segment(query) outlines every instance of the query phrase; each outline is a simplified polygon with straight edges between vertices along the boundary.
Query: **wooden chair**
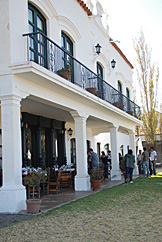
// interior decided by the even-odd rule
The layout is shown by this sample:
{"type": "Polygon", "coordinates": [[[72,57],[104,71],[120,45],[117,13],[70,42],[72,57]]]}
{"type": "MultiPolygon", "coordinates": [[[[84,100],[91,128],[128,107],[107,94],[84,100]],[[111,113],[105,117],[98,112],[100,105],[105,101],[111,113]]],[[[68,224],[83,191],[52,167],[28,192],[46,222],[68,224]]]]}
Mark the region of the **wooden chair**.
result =
{"type": "Polygon", "coordinates": [[[27,191],[28,199],[33,198],[33,188],[34,190],[34,196],[37,196],[39,200],[40,198],[40,186],[33,186],[35,187],[28,185],[27,186],[27,191]]]}
{"type": "Polygon", "coordinates": [[[60,169],[59,168],[58,175],[59,176],[55,176],[55,179],[53,173],[54,172],[56,174],[55,172],[56,171],[49,168],[48,171],[48,175],[47,190],[47,194],[48,196],[50,192],[56,192],[57,195],[60,191],[60,187],[61,175],[62,170],[60,169]]]}
{"type": "Polygon", "coordinates": [[[61,188],[65,187],[68,188],[69,188],[71,184],[72,176],[70,171],[62,171],[61,178],[61,188]]]}

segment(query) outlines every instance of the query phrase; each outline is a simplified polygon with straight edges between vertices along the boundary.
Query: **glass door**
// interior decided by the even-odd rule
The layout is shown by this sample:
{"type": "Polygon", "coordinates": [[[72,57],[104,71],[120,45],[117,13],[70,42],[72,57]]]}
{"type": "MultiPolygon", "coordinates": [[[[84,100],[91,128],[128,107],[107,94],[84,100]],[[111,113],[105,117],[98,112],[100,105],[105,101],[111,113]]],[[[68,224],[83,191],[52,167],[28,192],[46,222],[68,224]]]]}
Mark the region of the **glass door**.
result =
{"type": "MultiPolygon", "coordinates": [[[[45,67],[47,66],[47,51],[46,40],[44,36],[40,34],[32,34],[34,35],[30,35],[29,42],[29,58],[30,62],[31,60],[45,67]]],[[[46,21],[42,14],[33,6],[30,3],[28,6],[28,20],[29,32],[31,33],[35,33],[39,32],[45,34],[46,36],[46,21]]]]}
{"type": "Polygon", "coordinates": [[[65,71],[69,72],[68,81],[69,79],[72,83],[74,81],[73,74],[73,61],[71,57],[72,55],[73,57],[73,44],[69,37],[63,32],[62,33],[62,47],[66,52],[67,53],[63,52],[62,53],[62,68],[66,70],[65,71]]]}

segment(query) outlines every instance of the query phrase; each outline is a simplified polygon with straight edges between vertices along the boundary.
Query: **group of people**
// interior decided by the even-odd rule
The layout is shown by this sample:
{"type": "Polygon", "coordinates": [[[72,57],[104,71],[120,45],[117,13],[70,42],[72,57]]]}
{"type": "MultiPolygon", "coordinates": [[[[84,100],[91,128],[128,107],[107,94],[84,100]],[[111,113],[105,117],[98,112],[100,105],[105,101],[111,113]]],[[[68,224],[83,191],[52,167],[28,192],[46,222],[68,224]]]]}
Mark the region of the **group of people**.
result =
{"type": "Polygon", "coordinates": [[[147,171],[147,175],[148,177],[153,174],[156,175],[156,164],[157,154],[153,147],[150,148],[149,153],[146,148],[145,146],[143,149],[143,154],[141,150],[139,150],[139,153],[137,157],[137,162],[139,174],[140,176],[142,173],[142,167],[143,169],[143,177],[146,177],[146,169],[147,171]]]}
{"type": "MultiPolygon", "coordinates": [[[[95,167],[99,168],[99,161],[97,153],[94,152],[92,148],[90,148],[87,153],[88,169],[88,171],[89,175],[94,166],[95,167]]],[[[105,165],[104,166],[104,179],[108,179],[108,168],[111,163],[111,152],[112,151],[108,150],[108,154],[106,155],[104,151],[101,152],[101,158],[100,156],[101,164],[105,165]]]]}
{"type": "MultiPolygon", "coordinates": [[[[137,158],[137,163],[140,176],[142,173],[142,167],[143,169],[143,177],[146,177],[146,169],[147,171],[147,175],[148,177],[153,174],[156,175],[156,164],[157,154],[153,147],[150,148],[150,152],[147,151],[146,147],[143,147],[143,153],[140,149],[137,158]]],[[[124,175],[125,180],[126,184],[128,182],[128,178],[130,178],[130,183],[133,183],[132,179],[134,166],[135,162],[135,155],[134,157],[133,152],[130,148],[127,153],[122,160],[120,154],[119,156],[119,160],[120,168],[124,175]]],[[[89,175],[92,168],[95,167],[99,168],[99,161],[97,153],[94,152],[92,148],[91,147],[87,153],[88,167],[89,175]]],[[[108,168],[111,163],[111,151],[109,150],[107,156],[104,151],[101,152],[101,156],[100,158],[101,162],[104,166],[104,179],[108,179],[108,168]]]]}

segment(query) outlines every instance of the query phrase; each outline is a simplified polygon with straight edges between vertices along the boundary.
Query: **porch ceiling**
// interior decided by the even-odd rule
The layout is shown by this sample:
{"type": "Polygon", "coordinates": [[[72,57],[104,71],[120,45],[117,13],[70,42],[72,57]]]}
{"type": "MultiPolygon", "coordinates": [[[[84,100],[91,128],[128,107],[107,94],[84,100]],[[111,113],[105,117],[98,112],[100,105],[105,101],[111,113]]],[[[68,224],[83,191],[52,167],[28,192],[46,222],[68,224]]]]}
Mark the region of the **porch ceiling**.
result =
{"type": "MultiPolygon", "coordinates": [[[[70,123],[74,123],[73,117],[71,116],[70,111],[72,111],[73,110],[62,106],[55,103],[50,102],[34,96],[30,95],[25,99],[22,100],[21,105],[21,112],[26,112],[32,114],[49,118],[54,119],[61,121],[69,122],[70,123]]],[[[109,131],[108,127],[112,124],[103,120],[95,118],[96,117],[89,116],[89,117],[87,120],[87,127],[94,129],[98,133],[103,132],[107,132],[109,131]]]]}

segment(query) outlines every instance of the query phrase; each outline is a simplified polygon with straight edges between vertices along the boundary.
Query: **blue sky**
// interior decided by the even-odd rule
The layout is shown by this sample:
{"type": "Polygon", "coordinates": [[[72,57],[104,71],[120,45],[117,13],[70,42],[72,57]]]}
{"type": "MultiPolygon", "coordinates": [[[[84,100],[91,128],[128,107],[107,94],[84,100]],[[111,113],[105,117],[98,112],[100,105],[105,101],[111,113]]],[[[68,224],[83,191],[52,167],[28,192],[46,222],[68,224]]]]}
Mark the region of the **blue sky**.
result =
{"type": "MultiPolygon", "coordinates": [[[[162,0],[100,0],[104,9],[106,9],[109,16],[108,17],[109,32],[111,37],[115,40],[119,40],[120,42],[119,47],[123,52],[132,64],[135,65],[135,53],[133,47],[133,43],[132,39],[137,35],[141,28],[144,32],[146,41],[152,49],[152,61],[159,64],[160,73],[162,70],[162,0]]],[[[160,75],[159,83],[162,82],[162,75],[160,75]]]]}

